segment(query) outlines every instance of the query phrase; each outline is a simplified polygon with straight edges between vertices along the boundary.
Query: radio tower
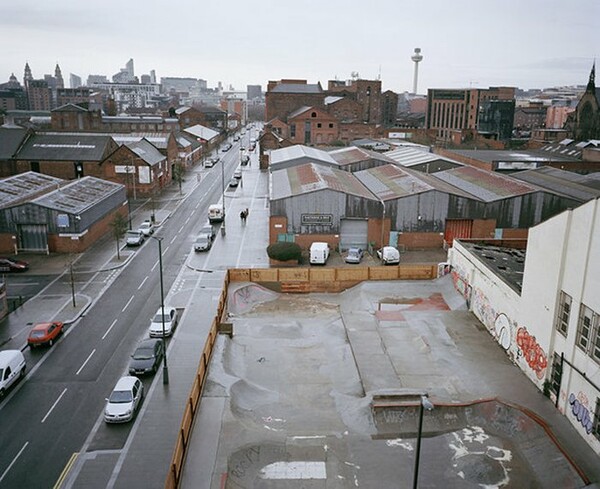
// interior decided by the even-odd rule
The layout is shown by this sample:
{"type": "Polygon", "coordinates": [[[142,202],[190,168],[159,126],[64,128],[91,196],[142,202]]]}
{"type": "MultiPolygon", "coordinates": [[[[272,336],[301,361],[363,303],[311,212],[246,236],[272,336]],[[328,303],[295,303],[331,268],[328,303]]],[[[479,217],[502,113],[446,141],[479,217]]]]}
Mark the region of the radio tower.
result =
{"type": "Polygon", "coordinates": [[[411,59],[414,63],[414,72],[413,85],[413,89],[412,93],[417,94],[418,71],[418,63],[422,61],[423,57],[420,53],[421,53],[421,49],[419,48],[415,48],[414,53],[411,59]]]}

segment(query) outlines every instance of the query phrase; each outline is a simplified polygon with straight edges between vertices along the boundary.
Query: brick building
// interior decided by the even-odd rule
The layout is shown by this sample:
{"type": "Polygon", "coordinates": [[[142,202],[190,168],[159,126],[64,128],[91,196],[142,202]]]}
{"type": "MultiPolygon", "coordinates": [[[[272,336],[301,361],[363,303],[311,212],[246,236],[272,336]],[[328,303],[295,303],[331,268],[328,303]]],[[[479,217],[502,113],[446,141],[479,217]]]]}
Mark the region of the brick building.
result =
{"type": "Polygon", "coordinates": [[[288,115],[289,140],[296,144],[315,144],[319,145],[332,143],[338,139],[339,133],[338,123],[337,119],[325,111],[321,109],[313,107],[303,107],[293,112],[288,115]]]}
{"type": "Polygon", "coordinates": [[[320,83],[312,84],[308,84],[306,80],[294,80],[287,79],[278,81],[269,81],[266,94],[266,120],[268,121],[277,117],[283,120],[287,119],[288,114],[301,107],[306,106],[323,107],[325,95],[320,83]]]}

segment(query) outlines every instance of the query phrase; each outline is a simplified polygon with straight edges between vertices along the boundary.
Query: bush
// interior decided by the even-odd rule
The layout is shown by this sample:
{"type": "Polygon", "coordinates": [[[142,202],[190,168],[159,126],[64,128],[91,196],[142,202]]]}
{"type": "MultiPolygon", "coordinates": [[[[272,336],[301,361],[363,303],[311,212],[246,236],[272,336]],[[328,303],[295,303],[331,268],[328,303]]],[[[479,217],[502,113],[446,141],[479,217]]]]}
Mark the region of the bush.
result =
{"type": "Polygon", "coordinates": [[[302,251],[299,245],[295,243],[287,242],[280,242],[269,245],[267,248],[267,253],[269,257],[274,260],[285,261],[292,260],[296,260],[300,261],[302,256],[302,251]]]}

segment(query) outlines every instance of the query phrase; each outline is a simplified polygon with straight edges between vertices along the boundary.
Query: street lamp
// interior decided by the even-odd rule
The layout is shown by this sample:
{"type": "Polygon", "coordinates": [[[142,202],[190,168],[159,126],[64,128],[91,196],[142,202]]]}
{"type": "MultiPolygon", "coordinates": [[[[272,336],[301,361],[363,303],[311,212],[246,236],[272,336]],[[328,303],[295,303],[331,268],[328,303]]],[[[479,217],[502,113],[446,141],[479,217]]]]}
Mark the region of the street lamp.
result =
{"type": "Polygon", "coordinates": [[[383,200],[381,198],[380,202],[382,206],[382,211],[381,232],[381,241],[380,248],[383,248],[385,245],[384,241],[385,227],[385,204],[383,200]]]}
{"type": "Polygon", "coordinates": [[[417,437],[417,441],[415,457],[415,462],[413,482],[413,489],[417,489],[418,485],[418,479],[419,465],[421,442],[422,433],[423,415],[424,409],[430,411],[434,409],[434,405],[430,402],[428,398],[428,394],[424,394],[420,396],[419,417],[417,437]]]}
{"type": "Polygon", "coordinates": [[[226,216],[225,207],[225,189],[224,170],[225,158],[221,158],[221,169],[222,191],[222,198],[223,218],[221,228],[221,234],[223,237],[226,235],[225,222],[225,214],[226,216]]]}
{"type": "Polygon", "coordinates": [[[163,360],[163,384],[167,385],[169,382],[167,361],[166,340],[164,311],[165,313],[164,302],[164,294],[163,277],[162,254],[162,237],[150,236],[158,242],[159,258],[160,285],[161,301],[161,310],[162,328],[163,336],[162,334],[164,351],[163,360]]]}

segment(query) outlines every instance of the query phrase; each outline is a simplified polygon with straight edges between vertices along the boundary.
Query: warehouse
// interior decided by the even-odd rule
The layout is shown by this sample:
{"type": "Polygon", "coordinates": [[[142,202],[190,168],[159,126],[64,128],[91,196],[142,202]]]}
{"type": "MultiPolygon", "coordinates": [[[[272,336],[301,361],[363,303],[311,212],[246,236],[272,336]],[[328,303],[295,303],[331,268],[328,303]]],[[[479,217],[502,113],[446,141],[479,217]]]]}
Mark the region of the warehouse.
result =
{"type": "Polygon", "coordinates": [[[110,223],[117,212],[127,219],[127,211],[125,186],[92,177],[87,177],[68,183],[61,180],[32,172],[27,172],[0,181],[0,232],[0,253],[15,253],[20,251],[41,252],[82,252],[103,236],[110,233],[110,223]]]}

